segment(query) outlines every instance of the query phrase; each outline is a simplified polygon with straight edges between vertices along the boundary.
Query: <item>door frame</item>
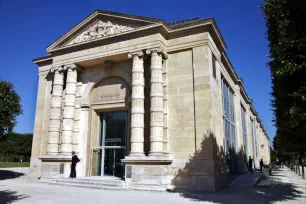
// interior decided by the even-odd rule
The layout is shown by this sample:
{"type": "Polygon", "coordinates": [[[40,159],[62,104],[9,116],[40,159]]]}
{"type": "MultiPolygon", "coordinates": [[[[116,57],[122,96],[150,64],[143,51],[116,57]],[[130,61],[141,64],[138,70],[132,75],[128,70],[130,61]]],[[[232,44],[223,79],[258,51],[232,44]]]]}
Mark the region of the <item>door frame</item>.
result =
{"type": "MultiPolygon", "coordinates": [[[[105,153],[105,149],[123,149],[125,152],[125,156],[127,155],[128,143],[127,145],[128,140],[129,130],[129,112],[127,108],[123,108],[125,109],[106,110],[98,111],[94,111],[97,113],[100,123],[99,123],[98,140],[99,145],[97,146],[91,146],[90,149],[90,158],[89,172],[89,176],[92,177],[92,167],[93,151],[96,150],[101,150],[102,155],[101,156],[101,166],[100,164],[101,177],[104,176],[104,165],[105,153]],[[125,146],[105,146],[105,134],[103,126],[104,126],[104,117],[103,113],[107,113],[105,112],[124,112],[126,113],[125,134],[125,146]],[[101,117],[102,114],[102,119],[101,117]],[[101,137],[101,142],[100,140],[101,137]],[[103,129],[103,133],[102,131],[103,129]]],[[[122,176],[124,179],[124,172],[122,176]]]]}

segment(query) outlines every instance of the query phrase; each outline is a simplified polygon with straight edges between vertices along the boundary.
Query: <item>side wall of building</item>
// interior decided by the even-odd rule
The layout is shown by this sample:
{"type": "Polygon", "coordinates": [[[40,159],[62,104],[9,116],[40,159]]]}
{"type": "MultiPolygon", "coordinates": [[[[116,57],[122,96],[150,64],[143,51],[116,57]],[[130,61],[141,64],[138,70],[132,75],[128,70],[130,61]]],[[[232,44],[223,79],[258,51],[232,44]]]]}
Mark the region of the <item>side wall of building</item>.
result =
{"type": "Polygon", "coordinates": [[[42,156],[46,153],[48,137],[49,112],[51,106],[51,102],[52,80],[53,76],[50,76],[48,71],[44,71],[50,69],[52,65],[44,65],[39,68],[39,80],[37,93],[36,112],[35,116],[34,129],[32,147],[32,151],[30,165],[30,174],[34,176],[40,176],[41,160],[38,158],[42,156]]]}

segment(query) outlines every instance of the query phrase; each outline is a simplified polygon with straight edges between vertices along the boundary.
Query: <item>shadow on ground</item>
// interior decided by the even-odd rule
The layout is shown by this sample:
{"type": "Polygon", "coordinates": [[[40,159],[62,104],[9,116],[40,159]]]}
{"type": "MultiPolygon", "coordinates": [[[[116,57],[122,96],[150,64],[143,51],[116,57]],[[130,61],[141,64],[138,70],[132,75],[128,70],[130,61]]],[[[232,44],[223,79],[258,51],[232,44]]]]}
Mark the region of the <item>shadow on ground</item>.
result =
{"type": "Polygon", "coordinates": [[[271,203],[279,201],[291,201],[302,197],[303,192],[296,190],[292,184],[277,184],[271,187],[263,188],[258,187],[251,189],[231,189],[227,188],[219,192],[213,193],[209,193],[187,192],[181,193],[181,196],[192,200],[199,201],[203,201],[224,204],[230,204],[261,203],[271,203]]]}
{"type": "MultiPolygon", "coordinates": [[[[19,200],[26,198],[28,196],[22,195],[18,195],[16,191],[8,190],[0,190],[0,204],[7,204],[12,203],[19,200]]],[[[9,179],[15,179],[19,177],[24,176],[24,174],[22,173],[6,170],[0,170],[0,181],[6,180],[9,179]]]]}
{"type": "MultiPolygon", "coordinates": [[[[270,203],[280,201],[288,201],[297,199],[303,197],[303,192],[296,189],[301,189],[301,188],[290,183],[282,182],[280,178],[273,177],[273,185],[269,187],[250,187],[254,184],[249,185],[249,180],[245,184],[241,183],[241,187],[225,187],[230,177],[237,175],[243,172],[245,167],[244,165],[245,157],[243,152],[237,154],[232,161],[228,162],[227,157],[223,149],[217,143],[216,139],[212,133],[208,131],[208,134],[204,136],[200,147],[189,160],[184,167],[178,171],[173,181],[175,187],[175,191],[179,193],[181,197],[187,198],[196,201],[203,201],[224,204],[266,203],[270,203]],[[214,180],[210,181],[211,189],[201,183],[197,184],[198,180],[196,175],[214,175],[214,180]],[[210,166],[206,166],[206,164],[200,161],[211,160],[214,165],[210,166]],[[188,184],[188,177],[195,177],[195,180],[188,184]],[[185,189],[195,189],[196,191],[185,191],[180,187],[185,187],[185,189]],[[187,181],[184,185],[180,185],[182,181],[187,181]],[[207,191],[218,191],[216,192],[208,193],[207,191]],[[243,186],[250,186],[247,188],[243,186]]],[[[275,176],[283,176],[281,170],[274,171],[275,176]]]]}
{"type": "Polygon", "coordinates": [[[0,191],[0,204],[7,204],[12,203],[19,200],[26,198],[28,196],[22,195],[18,195],[16,191],[6,190],[2,191],[0,191]]]}
{"type": "Polygon", "coordinates": [[[20,177],[25,175],[22,173],[12,171],[6,170],[0,170],[0,180],[14,179],[20,177]]]}

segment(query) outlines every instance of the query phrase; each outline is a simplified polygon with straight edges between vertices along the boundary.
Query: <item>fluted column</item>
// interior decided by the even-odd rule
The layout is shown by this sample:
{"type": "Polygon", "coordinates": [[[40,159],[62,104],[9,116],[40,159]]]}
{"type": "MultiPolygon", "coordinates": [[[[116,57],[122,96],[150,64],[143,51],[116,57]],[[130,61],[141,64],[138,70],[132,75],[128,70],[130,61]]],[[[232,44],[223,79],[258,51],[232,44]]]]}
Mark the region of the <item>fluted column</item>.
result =
{"type": "Polygon", "coordinates": [[[74,117],[75,108],[76,94],[77,72],[75,65],[71,65],[67,66],[64,67],[67,71],[66,87],[65,94],[64,108],[63,119],[62,133],[61,140],[61,154],[66,155],[70,155],[72,151],[72,141],[73,135],[74,117]]]}
{"type": "Polygon", "coordinates": [[[144,153],[144,70],[143,59],[142,57],[144,52],[140,51],[139,52],[129,53],[128,57],[133,58],[132,77],[132,89],[131,106],[132,104],[131,111],[131,150],[129,156],[133,157],[134,156],[145,156],[144,153]]]}
{"type": "Polygon", "coordinates": [[[48,132],[49,130],[48,137],[48,141],[47,154],[50,155],[58,155],[59,153],[59,140],[60,136],[61,118],[62,95],[63,93],[64,75],[60,66],[59,68],[53,69],[50,71],[55,74],[54,75],[53,85],[52,90],[52,98],[49,123],[48,132]]]}
{"type": "Polygon", "coordinates": [[[163,68],[162,72],[163,80],[163,106],[164,110],[163,114],[164,118],[163,117],[164,125],[163,129],[164,147],[164,152],[166,155],[169,154],[169,146],[168,129],[168,81],[167,72],[166,59],[164,59],[163,62],[163,68]]]}
{"type": "Polygon", "coordinates": [[[150,149],[149,156],[164,156],[164,140],[163,136],[164,128],[164,119],[163,96],[163,91],[162,68],[162,54],[160,49],[151,49],[146,51],[146,53],[151,55],[151,88],[150,97],[151,101],[150,114],[151,118],[150,119],[150,149]]]}

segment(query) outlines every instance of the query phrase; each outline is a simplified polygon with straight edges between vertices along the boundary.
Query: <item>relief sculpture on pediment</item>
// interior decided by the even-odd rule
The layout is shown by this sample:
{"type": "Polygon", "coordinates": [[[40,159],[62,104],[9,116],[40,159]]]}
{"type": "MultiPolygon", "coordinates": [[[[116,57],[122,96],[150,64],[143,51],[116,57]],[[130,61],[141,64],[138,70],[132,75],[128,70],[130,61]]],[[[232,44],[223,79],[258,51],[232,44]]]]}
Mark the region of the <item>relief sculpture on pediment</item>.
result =
{"type": "Polygon", "coordinates": [[[70,45],[83,42],[92,40],[108,36],[121,33],[124,32],[129,31],[133,29],[132,27],[115,24],[114,24],[109,21],[107,22],[99,21],[97,22],[84,31],[74,39],[67,44],[68,45],[70,45]]]}

